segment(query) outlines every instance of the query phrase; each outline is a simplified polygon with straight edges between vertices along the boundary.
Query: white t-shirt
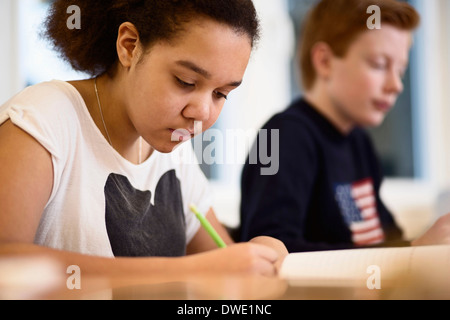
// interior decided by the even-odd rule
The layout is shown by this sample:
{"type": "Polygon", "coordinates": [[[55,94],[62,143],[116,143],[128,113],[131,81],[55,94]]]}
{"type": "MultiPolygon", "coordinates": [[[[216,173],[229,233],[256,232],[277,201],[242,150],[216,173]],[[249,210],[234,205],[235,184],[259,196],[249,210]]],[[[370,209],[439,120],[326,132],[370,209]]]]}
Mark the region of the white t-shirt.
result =
{"type": "Polygon", "coordinates": [[[102,257],[135,256],[180,256],[185,254],[186,247],[200,228],[198,220],[189,210],[189,204],[195,203],[204,214],[212,207],[207,180],[200,170],[190,143],[185,143],[170,154],[163,154],[155,151],[149,159],[140,165],[136,165],[126,160],[112,148],[95,124],[79,92],[71,84],[61,81],[51,81],[27,88],[0,107],[0,125],[9,120],[36,139],[52,156],[54,175],[53,190],[43,213],[35,239],[35,244],[52,248],[102,257]]]}

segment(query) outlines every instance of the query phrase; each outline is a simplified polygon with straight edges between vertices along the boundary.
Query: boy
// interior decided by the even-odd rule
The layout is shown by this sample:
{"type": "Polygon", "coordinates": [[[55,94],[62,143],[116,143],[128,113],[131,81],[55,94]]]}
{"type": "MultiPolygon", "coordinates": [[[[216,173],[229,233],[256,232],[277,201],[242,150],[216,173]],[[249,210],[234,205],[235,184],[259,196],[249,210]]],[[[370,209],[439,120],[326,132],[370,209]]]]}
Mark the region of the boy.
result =
{"type": "Polygon", "coordinates": [[[305,95],[284,112],[273,117],[263,129],[280,129],[280,171],[274,176],[263,176],[259,174],[261,165],[245,165],[242,178],[241,229],[241,241],[261,234],[274,236],[283,241],[290,252],[341,249],[371,246],[410,245],[402,239],[402,232],[381,200],[379,192],[382,181],[382,176],[375,151],[369,137],[361,127],[371,127],[380,125],[403,89],[402,78],[407,68],[409,51],[412,43],[412,32],[418,27],[420,16],[408,3],[391,0],[322,0],[312,11],[305,25],[300,50],[300,64],[305,95]],[[369,28],[370,15],[366,12],[372,4],[381,8],[381,29],[369,28]]]}

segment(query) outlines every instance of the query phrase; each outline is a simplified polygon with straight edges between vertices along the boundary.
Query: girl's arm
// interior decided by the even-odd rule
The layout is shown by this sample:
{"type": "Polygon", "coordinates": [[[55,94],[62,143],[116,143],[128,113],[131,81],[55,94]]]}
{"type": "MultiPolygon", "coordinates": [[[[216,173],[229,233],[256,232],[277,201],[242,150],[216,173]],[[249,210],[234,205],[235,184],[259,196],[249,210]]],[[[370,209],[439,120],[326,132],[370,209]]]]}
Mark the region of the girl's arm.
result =
{"type": "Polygon", "coordinates": [[[0,243],[33,243],[35,235],[45,207],[51,195],[53,184],[53,168],[51,155],[33,138],[8,120],[0,128],[0,205],[0,243]]]}

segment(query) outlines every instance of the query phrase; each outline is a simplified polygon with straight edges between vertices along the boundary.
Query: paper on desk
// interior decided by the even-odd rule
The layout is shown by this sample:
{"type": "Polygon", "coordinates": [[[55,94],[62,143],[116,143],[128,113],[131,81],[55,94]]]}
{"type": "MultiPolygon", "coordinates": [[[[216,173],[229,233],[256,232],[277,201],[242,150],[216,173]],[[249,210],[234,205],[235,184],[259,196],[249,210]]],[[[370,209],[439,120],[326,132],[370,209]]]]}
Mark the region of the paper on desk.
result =
{"type": "Polygon", "coordinates": [[[377,272],[385,284],[395,281],[400,277],[404,278],[419,275],[437,277],[441,274],[448,279],[450,272],[450,246],[431,246],[427,247],[385,248],[347,250],[290,254],[285,260],[280,271],[280,276],[294,286],[352,286],[365,287],[370,276],[377,272]]]}

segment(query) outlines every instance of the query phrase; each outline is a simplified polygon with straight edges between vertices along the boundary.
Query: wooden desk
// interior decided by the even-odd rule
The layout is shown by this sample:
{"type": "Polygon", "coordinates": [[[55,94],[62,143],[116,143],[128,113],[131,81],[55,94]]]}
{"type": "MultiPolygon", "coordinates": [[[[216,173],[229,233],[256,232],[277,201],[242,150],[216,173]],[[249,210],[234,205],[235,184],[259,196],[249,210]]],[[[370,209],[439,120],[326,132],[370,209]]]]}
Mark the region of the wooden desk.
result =
{"type": "Polygon", "coordinates": [[[66,282],[69,276],[59,272],[45,261],[34,260],[18,261],[14,260],[12,265],[0,263],[0,299],[84,300],[223,300],[358,300],[419,300],[427,299],[450,300],[450,272],[423,277],[411,275],[403,279],[398,279],[394,285],[383,284],[381,290],[370,290],[366,287],[357,286],[314,287],[309,285],[301,286],[291,286],[283,279],[252,276],[244,276],[232,275],[223,276],[209,275],[185,277],[180,276],[168,277],[139,278],[135,277],[121,278],[97,278],[81,275],[81,289],[68,290],[66,282]],[[55,278],[55,274],[59,274],[59,278],[55,278]]]}
{"type": "Polygon", "coordinates": [[[211,276],[171,279],[110,279],[88,278],[83,280],[81,290],[72,290],[62,287],[41,298],[53,300],[196,300],[260,300],[264,301],[273,300],[388,300],[450,300],[450,290],[448,286],[437,287],[406,280],[394,287],[389,286],[380,290],[372,290],[362,287],[343,286],[339,287],[305,287],[289,286],[286,281],[277,278],[230,276],[219,277],[211,276]]]}
{"type": "Polygon", "coordinates": [[[210,275],[210,276],[183,277],[152,279],[133,278],[111,279],[92,278],[82,279],[82,290],[70,290],[62,287],[52,293],[45,298],[49,299],[75,299],[88,300],[92,299],[121,300],[273,300],[283,296],[288,287],[286,282],[276,278],[254,277],[246,277],[233,275],[219,277],[210,275]]]}

